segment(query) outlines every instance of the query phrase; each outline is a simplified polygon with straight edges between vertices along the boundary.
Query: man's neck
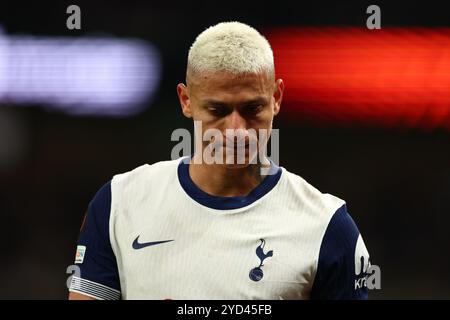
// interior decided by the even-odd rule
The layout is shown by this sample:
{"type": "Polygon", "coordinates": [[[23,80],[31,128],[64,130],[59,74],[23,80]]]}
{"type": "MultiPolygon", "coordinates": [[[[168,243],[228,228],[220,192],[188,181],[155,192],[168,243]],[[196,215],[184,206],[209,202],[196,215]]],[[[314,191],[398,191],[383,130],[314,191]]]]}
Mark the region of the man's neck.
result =
{"type": "Polygon", "coordinates": [[[260,184],[264,177],[261,173],[261,164],[253,164],[240,168],[232,168],[222,164],[208,164],[204,163],[194,164],[194,162],[191,158],[189,165],[189,174],[195,185],[205,192],[211,195],[228,197],[235,196],[246,196],[255,188],[260,184]]]}

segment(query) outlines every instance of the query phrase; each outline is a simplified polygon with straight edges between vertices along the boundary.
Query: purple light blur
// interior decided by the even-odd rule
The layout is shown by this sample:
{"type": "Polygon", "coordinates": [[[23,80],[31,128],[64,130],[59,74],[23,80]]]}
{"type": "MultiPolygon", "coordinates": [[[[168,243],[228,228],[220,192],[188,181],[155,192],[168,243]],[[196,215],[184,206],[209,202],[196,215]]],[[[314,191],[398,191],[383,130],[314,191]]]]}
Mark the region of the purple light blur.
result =
{"type": "Polygon", "coordinates": [[[91,37],[65,38],[60,37],[4,36],[0,31],[0,103],[25,104],[38,104],[50,109],[57,109],[67,114],[80,115],[123,116],[136,114],[144,109],[156,90],[160,79],[161,69],[160,55],[156,48],[145,42],[138,40],[91,37]]]}

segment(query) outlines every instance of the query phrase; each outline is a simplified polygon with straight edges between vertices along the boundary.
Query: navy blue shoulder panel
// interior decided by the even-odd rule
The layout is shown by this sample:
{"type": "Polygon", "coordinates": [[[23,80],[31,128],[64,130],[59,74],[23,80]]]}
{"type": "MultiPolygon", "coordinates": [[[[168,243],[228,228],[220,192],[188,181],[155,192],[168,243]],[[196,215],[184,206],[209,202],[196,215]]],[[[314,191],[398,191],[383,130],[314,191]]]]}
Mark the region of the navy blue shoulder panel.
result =
{"type": "Polygon", "coordinates": [[[317,270],[310,298],[313,299],[325,299],[329,300],[342,299],[368,299],[368,294],[367,287],[357,288],[354,283],[359,279],[355,269],[355,253],[357,241],[360,233],[354,221],[348,213],[345,204],[337,210],[330,221],[321,244],[317,270]]]}
{"type": "Polygon", "coordinates": [[[78,246],[86,246],[82,263],[77,264],[81,270],[80,278],[100,284],[116,290],[120,291],[120,285],[118,269],[116,259],[112,249],[110,241],[109,224],[111,205],[111,182],[108,182],[99,190],[89,205],[86,217],[81,230],[78,242],[78,246]]]}

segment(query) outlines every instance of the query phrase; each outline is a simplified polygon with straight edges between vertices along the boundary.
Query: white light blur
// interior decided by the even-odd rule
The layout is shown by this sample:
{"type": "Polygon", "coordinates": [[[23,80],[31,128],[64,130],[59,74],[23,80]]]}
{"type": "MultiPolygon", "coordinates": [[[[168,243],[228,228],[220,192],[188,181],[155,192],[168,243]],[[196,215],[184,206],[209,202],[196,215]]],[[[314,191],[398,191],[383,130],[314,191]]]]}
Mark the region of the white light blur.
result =
{"type": "Polygon", "coordinates": [[[129,116],[140,112],[148,106],[157,89],[160,80],[161,70],[160,56],[158,50],[150,44],[141,40],[86,36],[69,38],[70,37],[7,36],[0,31],[0,103],[23,105],[38,105],[50,109],[56,109],[72,115],[129,116]]]}

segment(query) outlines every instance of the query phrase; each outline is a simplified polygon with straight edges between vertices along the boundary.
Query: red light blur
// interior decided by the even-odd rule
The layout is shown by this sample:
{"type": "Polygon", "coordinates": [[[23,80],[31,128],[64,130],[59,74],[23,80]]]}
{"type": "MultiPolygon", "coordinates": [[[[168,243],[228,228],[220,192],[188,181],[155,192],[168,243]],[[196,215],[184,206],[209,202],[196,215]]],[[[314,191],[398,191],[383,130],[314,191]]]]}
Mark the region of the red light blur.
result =
{"type": "Polygon", "coordinates": [[[285,28],[272,30],[266,34],[274,52],[277,77],[284,79],[286,88],[282,112],[297,121],[331,124],[394,127],[411,127],[425,129],[443,128],[450,129],[450,28],[388,28],[377,30],[349,27],[309,27],[305,28],[285,28]]]}

